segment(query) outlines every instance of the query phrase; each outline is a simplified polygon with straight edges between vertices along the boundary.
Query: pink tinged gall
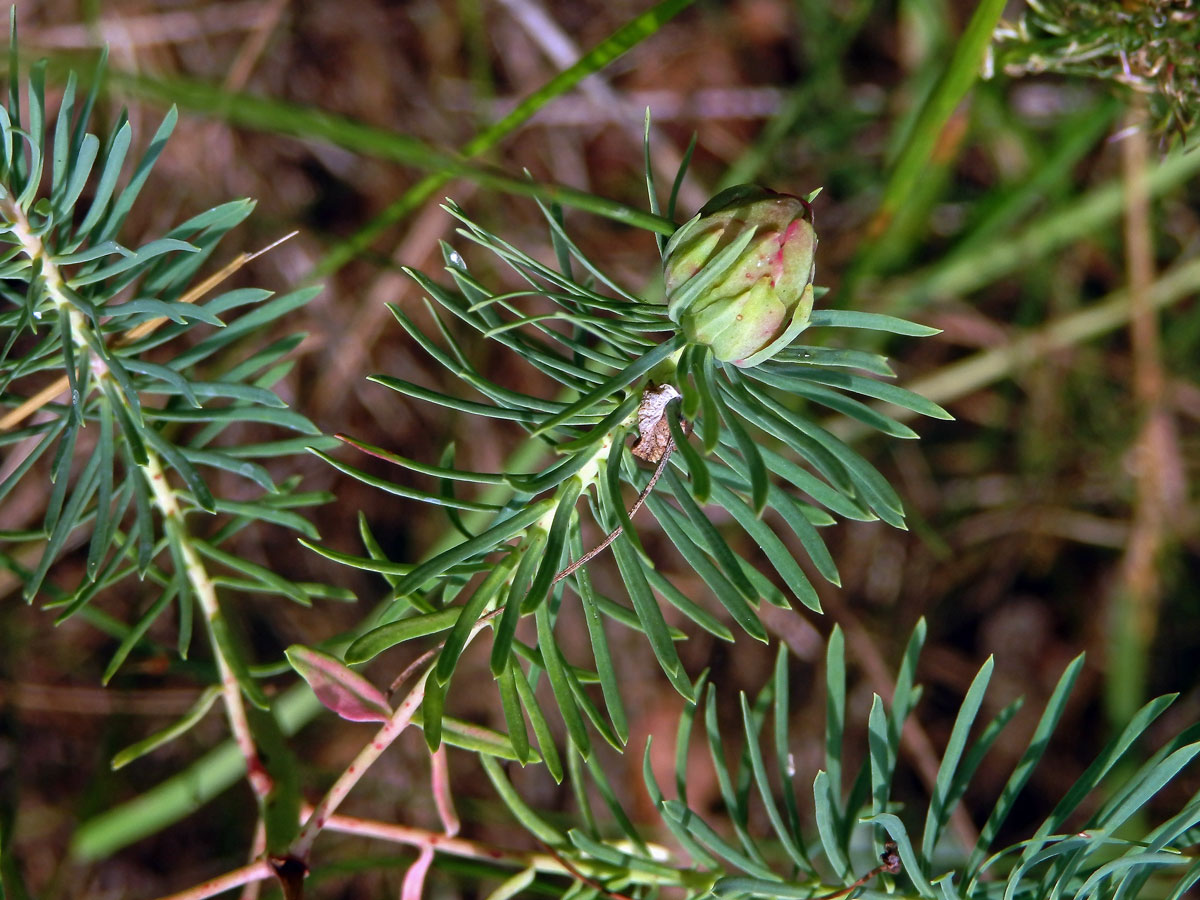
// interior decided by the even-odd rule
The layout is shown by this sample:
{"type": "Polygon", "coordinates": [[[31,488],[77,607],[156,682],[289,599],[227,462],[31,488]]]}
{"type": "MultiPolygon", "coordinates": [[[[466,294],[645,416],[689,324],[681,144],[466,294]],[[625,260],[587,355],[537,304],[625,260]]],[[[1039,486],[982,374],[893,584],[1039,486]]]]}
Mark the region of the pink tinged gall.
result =
{"type": "Polygon", "coordinates": [[[301,645],[293,645],[284,652],[288,661],[310,686],[321,703],[343,719],[358,722],[388,722],[392,712],[384,694],[367,680],[334,657],[301,645]]]}

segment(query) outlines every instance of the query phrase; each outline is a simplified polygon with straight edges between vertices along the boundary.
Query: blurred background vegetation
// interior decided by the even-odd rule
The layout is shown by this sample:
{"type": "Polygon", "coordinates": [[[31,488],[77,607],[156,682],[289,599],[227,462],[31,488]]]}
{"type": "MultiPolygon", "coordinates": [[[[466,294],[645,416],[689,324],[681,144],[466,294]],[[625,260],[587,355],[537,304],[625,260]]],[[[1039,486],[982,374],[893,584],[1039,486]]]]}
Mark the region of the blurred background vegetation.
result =
{"type": "MultiPolygon", "coordinates": [[[[927,617],[930,637],[918,676],[928,690],[906,744],[898,791],[924,792],[961,697],[983,658],[996,654],[992,710],[1024,693],[1028,721],[1003,734],[966,799],[995,797],[1064,665],[1082,649],[1089,663],[1031,795],[1006,824],[1006,838],[1023,836],[1144,698],[1173,690],[1184,694],[1150,732],[1158,743],[1200,720],[1200,535],[1195,486],[1200,470],[1199,154],[1181,152],[1195,116],[1196,14],[1191,1],[1010,4],[984,65],[990,76],[928,118],[976,3],[965,0],[732,0],[694,3],[650,37],[535,115],[482,156],[490,164],[644,209],[642,117],[651,108],[653,167],[668,185],[693,133],[697,146],[679,206],[687,217],[721,187],[748,180],[800,195],[819,187],[817,282],[833,289],[822,303],[907,316],[943,330],[936,338],[887,342],[900,381],[946,406],[958,421],[919,423],[919,443],[856,435],[857,446],[895,483],[910,512],[907,533],[879,523],[841,523],[826,533],[844,583],[821,594],[827,616],[763,607],[767,624],[794,652],[795,729],[822,721],[822,636],[841,623],[852,658],[849,732],[863,732],[871,693],[890,694],[889,675],[917,618],[927,617]]],[[[537,258],[553,259],[534,203],[464,178],[420,187],[445,165],[420,147],[462,148],[587,50],[650,6],[645,0],[350,0],[333,4],[303,0],[21,0],[16,8],[22,50],[62,65],[107,44],[112,74],[96,122],[112,122],[124,107],[144,143],[172,101],[182,118],[124,235],[132,245],[230,197],[256,197],[258,210],[220,251],[256,250],[296,228],[299,234],[237,273],[236,282],[281,290],[318,279],[326,289],[286,329],[307,331],[283,396],[319,426],[432,462],[455,440],[463,468],[500,471],[522,435],[504,422],[460,419],[364,380],[379,371],[452,393],[462,390],[408,340],[383,307],[391,301],[425,322],[420,293],[398,266],[440,270],[439,240],[455,241],[443,197],[537,258]]],[[[111,753],[190,706],[193,662],[146,654],[106,691],[98,683],[114,641],[80,618],[50,630],[46,614],[21,602],[18,579],[0,570],[0,773],[20,815],[17,854],[41,897],[150,896],[240,863],[250,836],[243,785],[183,823],[91,866],[72,861],[66,851],[78,823],[177,771],[223,733],[218,717],[137,767],[109,773],[111,753]]],[[[369,489],[306,457],[274,473],[338,495],[314,515],[326,545],[358,553],[356,514],[362,510],[393,560],[417,560],[447,532],[443,514],[369,489]]],[[[295,642],[315,643],[356,623],[360,609],[331,603],[312,610],[246,596],[235,611],[263,661],[295,642]]],[[[567,226],[581,247],[629,288],[661,292],[653,235],[610,219],[568,209],[567,226]]],[[[425,778],[419,734],[371,770],[374,789],[353,797],[349,812],[433,825],[433,810],[415,807],[425,778]]],[[[634,749],[652,732],[666,755],[680,702],[638,640],[621,651],[634,749]]],[[[292,536],[248,529],[236,549],[297,579],[346,584],[368,610],[387,585],[299,549],[292,536]]],[[[693,675],[707,665],[722,676],[733,720],[737,689],[758,690],[772,659],[744,636],[727,645],[699,632],[679,649],[693,675]]],[[[506,814],[464,756],[454,783],[473,837],[513,842],[506,814]]],[[[303,733],[304,760],[316,782],[342,766],[362,734],[324,719],[303,733]]],[[[392,872],[325,871],[323,896],[372,897],[393,889],[412,856],[396,850],[392,872]]],[[[534,370],[480,345],[489,378],[531,393],[551,390],[534,370]]],[[[5,530],[39,523],[44,499],[30,482],[0,510],[5,530]]],[[[532,803],[569,812],[570,800],[540,771],[517,781],[532,803]]],[[[500,725],[491,690],[452,697],[452,714],[500,725]]],[[[706,597],[665,539],[642,537],[674,582],[706,597]]],[[[640,754],[613,763],[636,809],[640,754]]],[[[799,772],[818,768],[820,728],[794,750],[799,772]]],[[[511,277],[458,241],[474,272],[500,285],[511,277]]],[[[348,858],[380,860],[380,846],[333,836],[348,858]]],[[[715,783],[688,786],[695,808],[719,804],[715,783]]],[[[124,620],[145,599],[122,594],[102,604],[124,620]]],[[[430,881],[430,897],[470,889],[444,873],[430,881]]],[[[604,556],[592,565],[601,587],[619,577],[604,556]]],[[[396,673],[396,660],[368,671],[382,684],[396,673]]],[[[1172,789],[1188,795],[1200,787],[1195,772],[1172,789]]]]}

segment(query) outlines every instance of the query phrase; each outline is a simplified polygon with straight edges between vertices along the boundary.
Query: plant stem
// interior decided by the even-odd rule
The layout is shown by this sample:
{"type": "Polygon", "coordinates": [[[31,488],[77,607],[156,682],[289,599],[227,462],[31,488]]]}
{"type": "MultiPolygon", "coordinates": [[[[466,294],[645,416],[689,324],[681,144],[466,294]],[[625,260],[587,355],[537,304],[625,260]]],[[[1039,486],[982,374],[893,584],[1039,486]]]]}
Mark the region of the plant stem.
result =
{"type": "MultiPolygon", "coordinates": [[[[141,468],[163,517],[178,526],[179,542],[187,576],[208,623],[211,642],[221,681],[222,696],[231,730],[241,753],[247,762],[248,778],[257,797],[262,798],[270,791],[271,781],[258,758],[242,699],[241,690],[213,634],[212,625],[221,616],[214,585],[187,534],[175,491],[168,482],[159,457],[151,449],[146,448],[147,461],[141,468]]],[[[83,335],[95,329],[69,296],[66,280],[50,252],[31,228],[22,208],[9,196],[0,201],[0,210],[12,224],[12,231],[31,263],[41,262],[40,275],[48,297],[58,311],[68,317],[72,341],[98,379],[114,379],[106,360],[94,351],[83,335]]],[[[18,422],[32,411],[27,403],[6,417],[4,424],[13,419],[18,422]]],[[[157,326],[146,323],[140,327],[142,335],[157,326]]],[[[46,402],[62,390],[63,384],[41,402],[46,402]]],[[[73,398],[73,403],[80,404],[84,398],[73,398]]],[[[94,334],[96,341],[102,341],[102,335],[94,334]]],[[[207,290],[209,285],[207,280],[202,286],[207,290]]]]}
{"type": "Polygon", "coordinates": [[[272,877],[273,872],[269,863],[264,860],[260,860],[207,881],[188,889],[159,899],[160,900],[204,900],[240,886],[272,877]]]}
{"type": "Polygon", "coordinates": [[[222,697],[231,731],[240,752],[247,764],[247,777],[256,796],[261,799],[267,797],[273,782],[259,759],[243,701],[241,689],[233,672],[214,635],[214,627],[222,615],[217,598],[215,586],[193,544],[189,540],[176,494],[167,479],[159,457],[147,447],[147,463],[142,469],[163,519],[174,521],[186,573],[205,618],[221,683],[222,697]]]}
{"type": "Polygon", "coordinates": [[[432,670],[428,667],[391,717],[370,741],[363,748],[330,788],[308,817],[299,834],[289,849],[288,855],[306,863],[315,838],[341,803],[367,770],[410,723],[425,694],[425,683],[432,670]]]}

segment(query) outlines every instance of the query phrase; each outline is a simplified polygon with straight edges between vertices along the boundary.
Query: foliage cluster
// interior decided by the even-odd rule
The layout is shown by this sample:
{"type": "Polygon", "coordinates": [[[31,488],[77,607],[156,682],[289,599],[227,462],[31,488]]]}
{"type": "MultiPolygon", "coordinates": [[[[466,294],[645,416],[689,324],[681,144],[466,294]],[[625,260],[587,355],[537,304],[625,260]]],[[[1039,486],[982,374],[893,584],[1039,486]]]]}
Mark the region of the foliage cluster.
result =
{"type": "MultiPolygon", "coordinates": [[[[888,381],[895,373],[864,336],[927,336],[935,330],[885,314],[830,307],[823,287],[802,339],[757,366],[734,366],[686,339],[667,307],[609,274],[567,234],[563,205],[575,203],[647,228],[665,253],[689,159],[666,191],[654,181],[649,123],[644,137],[649,212],[625,210],[455,160],[449,170],[535,195],[546,225],[553,264],[511,243],[450,202],[459,230],[442,248],[445,278],[406,269],[428,298],[424,311],[390,308],[399,327],[470,396],[439,391],[389,373],[370,377],[398,395],[476,419],[503,419],[525,434],[526,459],[489,472],[459,467],[453,446],[437,461],[413,459],[352,436],[329,437],[275,392],[302,337],[277,330],[317,293],[221,288],[231,266],[203,277],[221,239],[253,209],[240,200],[200,213],[136,249],[120,244],[121,229],[178,118],[173,109],[138,157],[129,121],[92,125],[101,79],[67,76],[57,113],[47,110],[44,64],[20,76],[14,35],[7,102],[0,110],[0,253],[3,500],[32,482],[49,484],[41,523],[1,533],[0,559],[54,625],[79,616],[112,639],[106,683],[133,660],[162,654],[165,633],[204,689],[183,718],[115,755],[123,767],[191,731],[219,701],[232,739],[156,790],[91,818],[76,833],[75,855],[98,859],[182,816],[244,773],[258,803],[251,863],[193,889],[192,898],[277,877],[286,896],[300,896],[308,873],[336,863],[313,846],[320,833],[337,830],[412,844],[421,852],[404,876],[403,896],[417,898],[437,851],[486,861],[494,900],[538,890],[565,897],[638,896],[825,898],[898,892],[924,898],[1181,897],[1199,881],[1200,793],[1165,810],[1156,802],[1200,754],[1200,725],[1182,729],[1149,753],[1140,742],[1175,698],[1155,698],[1134,713],[1031,833],[1013,839],[1003,831],[1057,730],[1084,662],[1079,656],[1062,673],[1026,746],[971,841],[949,834],[950,821],[1021,702],[983,714],[994,665],[986,661],[958,706],[927,797],[918,805],[896,785],[904,730],[922,694],[916,671],[927,630],[923,619],[908,640],[891,698],[872,697],[866,748],[846,748],[847,666],[843,630],[833,628],[825,652],[823,761],[818,772],[801,771],[793,755],[788,652],[780,642],[768,684],[738,698],[737,721],[723,721],[709,672],[688,672],[677,647],[696,628],[726,643],[775,639],[764,621],[768,608],[822,610],[815,579],[841,580],[821,531],[839,519],[905,526],[905,508],[894,486],[844,435],[856,429],[911,440],[910,414],[949,419],[938,403],[888,381]],[[345,588],[299,581],[231,550],[237,536],[253,526],[290,530],[315,553],[386,580],[387,597],[345,633],[262,660],[228,611],[249,595],[283,598],[302,607],[356,598],[345,588]],[[309,451],[351,480],[440,510],[453,537],[418,563],[393,558],[362,515],[359,554],[326,543],[299,510],[335,499],[277,474],[309,451]],[[441,832],[350,818],[337,809],[367,770],[409,724],[423,730],[441,832]],[[627,691],[611,635],[632,632],[682,699],[672,786],[659,784],[648,745],[631,747],[627,691]],[[445,746],[473,753],[509,813],[546,851],[495,850],[459,838],[445,746]],[[382,725],[311,810],[302,803],[309,785],[289,737],[325,706],[347,719],[382,725]],[[714,604],[699,600],[661,571],[628,511],[635,495],[714,604]],[[573,791],[576,821],[560,822],[519,791],[516,766],[539,766],[573,791]],[[641,778],[657,823],[641,822],[611,776],[610,753],[645,752],[641,778]],[[689,802],[691,733],[701,731],[721,800],[719,814],[689,802]],[[540,373],[553,393],[502,385],[478,363],[485,347],[540,373]],[[576,559],[606,533],[625,594],[606,596],[576,559]],[[355,670],[398,646],[407,666],[391,689],[407,691],[397,704],[355,670]],[[447,714],[456,691],[491,695],[504,730],[447,714]],[[482,249],[521,287],[497,290],[464,259],[466,245],[482,249]],[[145,607],[128,623],[104,612],[104,597],[145,585],[145,607]],[[463,683],[464,653],[475,640],[486,646],[491,684],[463,683]],[[629,442],[661,424],[668,437],[652,474],[629,442]],[[378,461],[434,480],[434,491],[378,475],[378,461]],[[569,615],[586,623],[586,658],[562,633],[569,615]],[[676,392],[648,421],[645,409],[662,384],[676,392]]],[[[899,162],[919,160],[945,119],[936,112],[969,85],[999,8],[984,3],[899,162]]],[[[25,897],[10,816],[0,826],[0,870],[5,896],[25,897]]],[[[701,293],[744,248],[734,245],[716,254],[689,290],[701,293]]],[[[654,31],[678,4],[663,4],[642,32],[654,31]]],[[[885,206],[916,191],[907,183],[885,193],[885,206]]],[[[582,64],[598,68],[609,49],[582,64]]]]}

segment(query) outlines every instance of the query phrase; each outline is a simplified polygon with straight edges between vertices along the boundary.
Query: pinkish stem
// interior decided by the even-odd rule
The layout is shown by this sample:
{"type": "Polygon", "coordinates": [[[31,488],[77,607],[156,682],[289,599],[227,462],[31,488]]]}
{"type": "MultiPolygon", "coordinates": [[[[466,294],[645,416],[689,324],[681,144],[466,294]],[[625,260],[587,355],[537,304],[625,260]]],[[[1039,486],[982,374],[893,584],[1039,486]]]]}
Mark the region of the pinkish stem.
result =
{"type": "Polygon", "coordinates": [[[427,669],[390,718],[338,778],[310,815],[289,850],[288,856],[306,864],[315,838],[360,778],[410,723],[425,694],[425,682],[431,672],[427,669]]]}
{"type": "Polygon", "coordinates": [[[432,791],[439,816],[444,832],[449,836],[458,835],[460,824],[451,795],[446,749],[444,742],[432,755],[432,773],[431,777],[432,791]]]}
{"type": "Polygon", "coordinates": [[[203,900],[217,895],[243,885],[273,877],[274,873],[269,863],[265,860],[261,860],[204,882],[192,888],[159,899],[162,900],[203,900]]]}

